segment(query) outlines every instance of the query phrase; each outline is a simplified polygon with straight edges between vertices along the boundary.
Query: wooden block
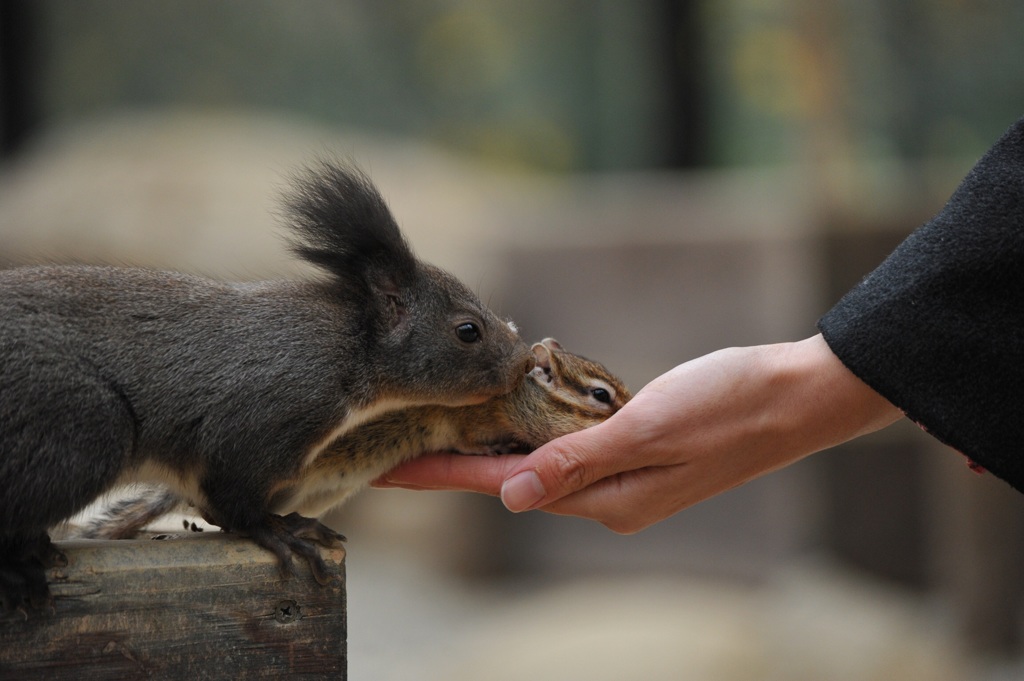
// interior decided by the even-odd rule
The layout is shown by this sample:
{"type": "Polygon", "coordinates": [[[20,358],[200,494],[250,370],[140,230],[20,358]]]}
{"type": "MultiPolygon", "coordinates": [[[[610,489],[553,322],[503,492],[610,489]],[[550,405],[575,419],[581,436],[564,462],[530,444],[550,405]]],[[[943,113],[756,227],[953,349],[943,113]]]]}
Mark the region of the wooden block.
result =
{"type": "Polygon", "coordinates": [[[55,602],[51,612],[32,612],[27,620],[19,613],[0,614],[0,679],[85,680],[151,678],[177,679],[346,678],[347,635],[344,549],[323,550],[323,556],[338,578],[324,587],[315,582],[304,559],[295,559],[298,575],[282,581],[274,555],[248,540],[223,533],[203,533],[161,540],[73,541],[57,543],[67,556],[69,566],[48,571],[55,602]]]}

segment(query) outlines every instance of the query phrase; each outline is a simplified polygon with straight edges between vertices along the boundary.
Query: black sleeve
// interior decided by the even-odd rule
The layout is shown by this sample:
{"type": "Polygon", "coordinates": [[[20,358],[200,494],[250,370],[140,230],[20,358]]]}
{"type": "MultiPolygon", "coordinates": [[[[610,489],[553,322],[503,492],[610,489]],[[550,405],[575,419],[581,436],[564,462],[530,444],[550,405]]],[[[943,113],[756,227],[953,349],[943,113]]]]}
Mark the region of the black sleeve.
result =
{"type": "Polygon", "coordinates": [[[937,216],[914,232],[881,264],[819,321],[819,328],[831,349],[852,372],[898,407],[925,430],[1024,492],[1024,122],[1022,118],[982,157],[937,216]]]}

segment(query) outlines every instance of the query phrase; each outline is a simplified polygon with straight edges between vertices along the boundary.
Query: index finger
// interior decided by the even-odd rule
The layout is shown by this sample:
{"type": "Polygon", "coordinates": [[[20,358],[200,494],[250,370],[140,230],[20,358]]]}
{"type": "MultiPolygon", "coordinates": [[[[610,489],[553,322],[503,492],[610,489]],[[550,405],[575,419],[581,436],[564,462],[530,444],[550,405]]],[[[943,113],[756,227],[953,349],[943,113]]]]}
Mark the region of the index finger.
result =
{"type": "Polygon", "coordinates": [[[652,465],[664,465],[661,448],[648,446],[652,429],[646,395],[639,393],[633,400],[604,422],[583,430],[560,437],[542,446],[521,460],[511,469],[500,491],[503,503],[511,511],[518,512],[540,507],[580,491],[597,482],[611,476],[652,465]]]}
{"type": "Polygon", "coordinates": [[[373,482],[371,486],[379,488],[395,487],[418,490],[454,490],[469,491],[498,496],[503,482],[509,473],[523,459],[525,455],[510,455],[488,456],[453,454],[426,454],[396,467],[373,482]]]}

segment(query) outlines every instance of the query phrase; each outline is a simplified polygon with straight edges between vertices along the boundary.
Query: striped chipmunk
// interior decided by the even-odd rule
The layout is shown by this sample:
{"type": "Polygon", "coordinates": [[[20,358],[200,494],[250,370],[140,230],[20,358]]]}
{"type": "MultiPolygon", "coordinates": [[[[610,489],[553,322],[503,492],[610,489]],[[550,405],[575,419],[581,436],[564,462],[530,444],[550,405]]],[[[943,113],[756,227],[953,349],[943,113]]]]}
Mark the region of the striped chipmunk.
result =
{"type": "MultiPolygon", "coordinates": [[[[320,517],[388,470],[423,453],[444,451],[471,455],[528,452],[553,439],[600,423],[620,409],[632,396],[624,384],[600,364],[564,350],[556,340],[548,338],[532,346],[536,364],[514,391],[475,405],[456,407],[426,405],[392,411],[357,427],[330,443],[323,454],[294,476],[279,483],[272,496],[272,509],[281,514],[296,512],[307,517],[320,517]]],[[[168,488],[146,486],[103,508],[84,525],[79,536],[98,539],[130,538],[167,513],[184,509],[190,502],[168,488]]]]}

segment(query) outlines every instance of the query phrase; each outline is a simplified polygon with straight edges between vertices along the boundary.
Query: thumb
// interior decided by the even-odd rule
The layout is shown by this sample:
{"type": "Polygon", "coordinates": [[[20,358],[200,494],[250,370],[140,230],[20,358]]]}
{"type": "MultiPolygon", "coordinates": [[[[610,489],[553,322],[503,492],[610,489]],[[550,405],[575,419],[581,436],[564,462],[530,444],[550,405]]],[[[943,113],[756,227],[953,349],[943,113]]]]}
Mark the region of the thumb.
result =
{"type": "Polygon", "coordinates": [[[622,471],[614,466],[621,459],[610,452],[609,442],[604,433],[606,422],[581,431],[558,438],[544,445],[526,457],[509,472],[501,487],[500,494],[503,503],[511,512],[521,512],[543,506],[587,487],[597,481],[622,471]]]}

